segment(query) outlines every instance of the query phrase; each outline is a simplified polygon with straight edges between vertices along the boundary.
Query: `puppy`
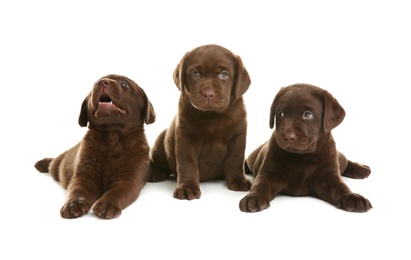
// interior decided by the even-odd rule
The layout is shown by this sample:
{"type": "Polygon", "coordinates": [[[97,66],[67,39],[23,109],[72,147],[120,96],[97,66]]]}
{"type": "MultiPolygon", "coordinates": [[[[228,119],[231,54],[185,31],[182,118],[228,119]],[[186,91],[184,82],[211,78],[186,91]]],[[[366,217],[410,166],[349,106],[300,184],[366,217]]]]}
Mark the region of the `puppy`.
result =
{"type": "Polygon", "coordinates": [[[154,122],[156,116],[152,105],[143,90],[133,81],[126,77],[118,75],[108,75],[98,80],[94,85],[91,91],[82,103],[79,119],[80,126],[84,127],[88,125],[88,130],[82,141],[56,158],[46,158],[37,162],[34,167],[41,172],[47,172],[67,190],[67,199],[60,212],[63,218],[77,218],[87,213],[92,206],[95,214],[101,218],[110,219],[118,217],[126,207],[136,200],[147,179],[149,160],[149,149],[143,127],[144,123],[149,124],[154,122]]]}
{"type": "Polygon", "coordinates": [[[174,81],[181,93],[178,105],[178,112],[170,126],[159,135],[152,148],[148,181],[155,182],[164,180],[172,174],[177,177],[177,187],[174,192],[174,198],[191,200],[200,198],[201,194],[199,183],[219,178],[224,178],[228,189],[238,191],[248,191],[252,183],[244,174],[244,158],[247,126],[246,111],[242,96],[247,90],[251,83],[250,77],[239,56],[233,54],[229,49],[216,45],[204,45],[187,52],[183,57],[174,72],[174,81]]]}
{"type": "Polygon", "coordinates": [[[279,194],[294,196],[314,196],[330,203],[343,210],[355,212],[366,212],[373,207],[369,200],[358,194],[353,193],[343,181],[340,175],[353,178],[367,178],[371,172],[368,166],[346,160],[344,155],[336,150],[336,146],[330,131],[340,124],[345,116],[345,111],[334,97],[327,91],[311,85],[303,84],[296,84],[281,89],[276,96],[272,104],[270,114],[270,128],[273,128],[275,122],[276,127],[270,139],[250,154],[246,160],[246,170],[254,175],[255,179],[249,193],[240,202],[239,206],[241,211],[248,212],[255,212],[268,208],[271,200],[279,194]]]}

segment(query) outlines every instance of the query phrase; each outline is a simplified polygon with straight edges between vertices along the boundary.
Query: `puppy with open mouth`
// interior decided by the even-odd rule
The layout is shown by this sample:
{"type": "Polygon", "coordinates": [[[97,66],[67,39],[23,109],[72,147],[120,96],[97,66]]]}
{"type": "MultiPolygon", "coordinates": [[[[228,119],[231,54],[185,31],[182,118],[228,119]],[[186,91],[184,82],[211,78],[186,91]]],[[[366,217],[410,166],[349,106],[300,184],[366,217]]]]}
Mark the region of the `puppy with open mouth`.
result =
{"type": "Polygon", "coordinates": [[[150,124],[154,122],[156,117],[153,107],[142,88],[129,78],[119,75],[112,74],[101,78],[96,82],[90,92],[82,103],[79,118],[79,125],[83,127],[88,126],[88,130],[81,142],[55,158],[46,158],[37,162],[34,167],[41,172],[47,172],[67,190],[67,199],[60,212],[63,218],[77,218],[87,213],[91,207],[96,215],[101,218],[110,219],[120,216],[122,210],[136,200],[147,180],[149,157],[149,149],[144,130],[144,124],[150,124]]]}

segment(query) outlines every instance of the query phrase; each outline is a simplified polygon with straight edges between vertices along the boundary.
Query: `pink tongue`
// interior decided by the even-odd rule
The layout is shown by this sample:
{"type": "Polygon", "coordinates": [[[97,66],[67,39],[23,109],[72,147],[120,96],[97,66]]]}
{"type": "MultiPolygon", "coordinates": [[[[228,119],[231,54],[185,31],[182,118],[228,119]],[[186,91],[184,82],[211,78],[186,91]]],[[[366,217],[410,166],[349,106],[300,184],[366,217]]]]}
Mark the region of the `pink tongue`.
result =
{"type": "Polygon", "coordinates": [[[109,102],[99,102],[99,107],[103,107],[101,108],[105,107],[104,108],[113,106],[116,107],[115,105],[109,102]]]}
{"type": "Polygon", "coordinates": [[[99,105],[98,105],[100,109],[107,109],[121,111],[119,112],[125,113],[125,111],[121,109],[114,104],[110,102],[99,102],[99,105]]]}

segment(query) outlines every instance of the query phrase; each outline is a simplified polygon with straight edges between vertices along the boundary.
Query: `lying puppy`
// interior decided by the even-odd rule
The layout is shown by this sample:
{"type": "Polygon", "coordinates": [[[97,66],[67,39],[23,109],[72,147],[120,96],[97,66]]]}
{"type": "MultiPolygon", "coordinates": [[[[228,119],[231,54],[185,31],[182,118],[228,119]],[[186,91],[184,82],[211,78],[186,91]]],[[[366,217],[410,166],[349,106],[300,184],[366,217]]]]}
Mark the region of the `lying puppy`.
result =
{"type": "Polygon", "coordinates": [[[360,212],[365,212],[372,208],[371,203],[361,195],[353,193],[343,181],[340,175],[353,178],[367,178],[371,172],[370,167],[347,160],[343,154],[338,152],[332,136],[331,130],[340,124],[345,116],[345,112],[336,99],[328,92],[315,86],[303,84],[296,84],[281,89],[276,96],[272,104],[270,114],[270,127],[273,128],[275,120],[276,129],[269,140],[252,152],[246,160],[246,170],[254,175],[255,179],[249,193],[240,202],[240,211],[251,212],[260,211],[269,207],[271,201],[278,194],[282,194],[294,196],[312,196],[317,197],[347,211],[360,212]]]}
{"type": "Polygon", "coordinates": [[[174,192],[174,198],[191,200],[200,198],[201,193],[199,183],[218,178],[225,178],[226,185],[230,190],[241,191],[248,191],[252,183],[244,174],[244,158],[247,124],[246,111],[242,96],[247,90],[251,82],[249,75],[243,64],[241,59],[230,51],[218,45],[205,45],[194,49],[184,55],[174,72],[174,81],[181,93],[178,106],[178,113],[173,120],[169,128],[163,131],[158,137],[152,148],[148,181],[155,182],[164,180],[172,174],[177,176],[177,187],[174,192]]]}
{"type": "Polygon", "coordinates": [[[98,80],[94,85],[91,91],[82,103],[79,119],[79,124],[83,127],[88,125],[89,129],[81,142],[54,159],[46,158],[37,162],[34,167],[41,172],[50,172],[52,177],[62,185],[68,192],[67,200],[60,211],[62,218],[77,218],[87,213],[92,206],[95,214],[101,218],[111,219],[119,216],[123,209],[135,201],[146,182],[149,159],[149,149],[143,127],[144,123],[149,124],[155,122],[155,113],[152,106],[145,93],[135,82],[123,76],[117,75],[109,75],[98,80]]]}

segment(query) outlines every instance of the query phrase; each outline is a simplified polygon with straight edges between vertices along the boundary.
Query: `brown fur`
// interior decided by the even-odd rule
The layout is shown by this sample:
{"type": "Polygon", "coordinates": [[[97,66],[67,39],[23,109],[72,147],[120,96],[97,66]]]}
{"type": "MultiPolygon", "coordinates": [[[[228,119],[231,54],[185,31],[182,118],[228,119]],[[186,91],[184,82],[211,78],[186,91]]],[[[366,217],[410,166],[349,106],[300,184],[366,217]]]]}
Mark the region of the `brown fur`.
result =
{"type": "Polygon", "coordinates": [[[111,219],[119,216],[126,207],[136,200],[147,179],[147,172],[149,161],[149,149],[143,127],[144,123],[149,124],[155,122],[155,113],[152,106],[145,93],[135,82],[123,76],[117,75],[109,75],[99,79],[83,102],[79,118],[79,124],[84,127],[88,125],[89,129],[81,142],[54,159],[46,158],[37,162],[34,167],[41,172],[47,172],[67,190],[67,199],[60,212],[63,218],[77,218],[87,213],[92,206],[95,214],[101,218],[111,219]]]}
{"type": "Polygon", "coordinates": [[[242,96],[249,87],[251,80],[240,58],[227,49],[217,45],[205,45],[194,49],[184,55],[174,72],[174,81],[181,93],[178,106],[178,111],[169,128],[165,130],[160,134],[152,148],[151,159],[149,171],[149,181],[163,181],[172,174],[177,175],[177,187],[174,192],[174,198],[191,200],[201,197],[199,183],[218,178],[224,178],[229,189],[237,191],[246,191],[250,189],[251,183],[245,175],[243,167],[247,126],[246,111],[242,96]]]}
{"type": "Polygon", "coordinates": [[[250,154],[246,160],[246,169],[254,174],[255,179],[249,193],[240,202],[240,211],[251,212],[260,211],[269,207],[271,201],[279,194],[294,196],[314,196],[330,203],[341,209],[354,212],[365,212],[372,208],[371,203],[361,195],[352,193],[340,175],[353,178],[367,178],[371,172],[368,166],[349,161],[343,154],[338,152],[330,130],[341,124],[346,112],[329,92],[314,86],[306,84],[296,84],[281,89],[274,99],[271,109],[270,120],[270,127],[273,128],[275,122],[276,127],[270,139],[250,154]]]}

